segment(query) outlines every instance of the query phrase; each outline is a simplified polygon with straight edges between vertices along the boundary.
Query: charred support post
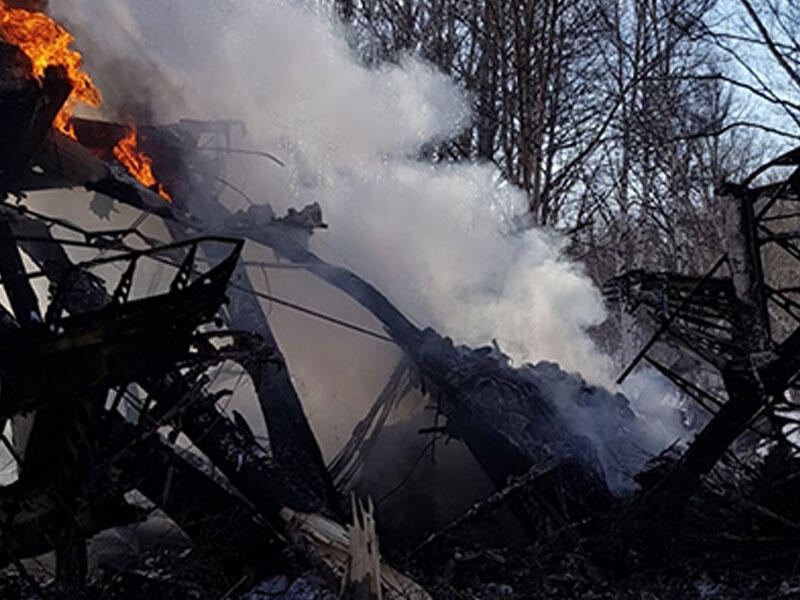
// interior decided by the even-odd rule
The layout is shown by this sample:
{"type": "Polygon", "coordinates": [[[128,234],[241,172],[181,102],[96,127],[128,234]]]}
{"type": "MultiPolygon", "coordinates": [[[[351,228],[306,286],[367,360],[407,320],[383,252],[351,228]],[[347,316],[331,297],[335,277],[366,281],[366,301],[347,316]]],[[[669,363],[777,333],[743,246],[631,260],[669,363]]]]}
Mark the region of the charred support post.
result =
{"type": "Polygon", "coordinates": [[[209,557],[223,569],[231,584],[240,578],[243,570],[262,569],[280,561],[280,544],[275,531],[268,526],[250,503],[210,474],[201,459],[189,452],[181,451],[169,446],[156,435],[142,436],[135,426],[124,421],[117,413],[105,413],[101,438],[107,446],[106,453],[119,455],[113,466],[121,474],[120,489],[135,488],[149,498],[173,519],[196,544],[195,552],[209,557]]]}
{"type": "Polygon", "coordinates": [[[735,319],[734,337],[736,356],[721,370],[729,398],[659,486],[667,493],[684,492],[693,489],[701,475],[709,472],[767,401],[768,395],[759,375],[761,367],[772,361],[771,342],[760,250],[756,230],[757,225],[751,196],[741,187],[727,184],[719,191],[725,201],[728,256],[734,289],[735,319]]]}
{"type": "Polygon", "coordinates": [[[18,323],[22,325],[41,320],[37,298],[28,280],[20,253],[14,241],[11,228],[6,220],[0,220],[0,276],[18,323]]]}
{"type": "Polygon", "coordinates": [[[757,230],[757,225],[752,198],[746,189],[727,183],[720,191],[726,208],[725,217],[725,225],[727,233],[727,252],[735,295],[739,305],[739,328],[736,332],[740,347],[752,358],[770,350],[771,339],[764,276],[757,230]]]}
{"type": "Polygon", "coordinates": [[[56,585],[61,593],[71,593],[83,588],[87,576],[86,532],[80,524],[77,515],[87,503],[87,474],[91,472],[92,457],[96,454],[96,436],[98,411],[105,395],[105,391],[89,391],[77,399],[46,410],[38,411],[32,428],[23,466],[20,475],[21,488],[44,488],[56,499],[58,529],[55,546],[56,560],[56,585]]]}
{"type": "Polygon", "coordinates": [[[85,585],[88,566],[86,548],[86,539],[81,531],[69,520],[65,519],[58,533],[55,547],[56,561],[56,586],[59,592],[63,594],[75,593],[81,591],[85,585]]]}
{"type": "MultiPolygon", "coordinates": [[[[300,400],[285,365],[278,365],[272,360],[259,360],[256,356],[245,366],[253,381],[269,434],[270,447],[276,459],[288,469],[295,472],[297,478],[305,480],[302,487],[313,489],[325,506],[336,514],[342,515],[338,496],[316,440],[306,417],[300,400]]],[[[251,294],[252,288],[246,270],[239,264],[232,279],[238,283],[238,289],[229,290],[228,322],[232,329],[256,332],[264,338],[265,343],[278,351],[278,347],[268,322],[257,299],[251,294]]],[[[193,197],[192,211],[200,214],[209,222],[225,222],[230,219],[230,214],[215,197],[199,194],[193,197]]],[[[168,221],[168,227],[174,239],[180,239],[189,235],[182,225],[168,221]]],[[[292,506],[302,511],[302,506],[292,506]]]]}
{"type": "MultiPolygon", "coordinates": [[[[0,215],[0,276],[17,322],[21,327],[41,320],[37,298],[27,277],[19,249],[13,239],[12,230],[9,222],[0,215]]],[[[24,454],[34,418],[32,415],[18,415],[12,419],[12,430],[15,449],[18,454],[24,454]]]]}
{"type": "MultiPolygon", "coordinates": [[[[271,448],[279,462],[302,476],[314,488],[328,508],[341,517],[339,501],[330,475],[327,470],[320,450],[285,363],[280,364],[256,349],[251,360],[243,364],[253,381],[268,431],[271,448]]],[[[241,290],[230,290],[229,314],[231,328],[256,332],[264,338],[265,347],[279,353],[277,342],[256,298],[241,290]]],[[[245,271],[240,265],[235,273],[241,275],[240,284],[247,288],[251,287],[245,271]]]]}

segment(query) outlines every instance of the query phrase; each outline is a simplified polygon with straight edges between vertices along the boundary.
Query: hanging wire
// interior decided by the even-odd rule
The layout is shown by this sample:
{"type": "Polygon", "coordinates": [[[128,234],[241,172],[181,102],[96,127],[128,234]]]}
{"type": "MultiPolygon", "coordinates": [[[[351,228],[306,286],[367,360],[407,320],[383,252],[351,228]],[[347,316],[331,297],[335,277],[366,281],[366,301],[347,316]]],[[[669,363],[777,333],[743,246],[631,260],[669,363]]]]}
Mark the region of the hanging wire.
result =
{"type": "MultiPolygon", "coordinates": [[[[262,263],[260,266],[261,272],[264,280],[268,295],[272,295],[271,285],[268,272],[266,266],[262,263]]],[[[271,316],[274,306],[273,302],[270,299],[268,306],[266,314],[267,317],[271,316]]]]}
{"type": "Polygon", "coordinates": [[[261,292],[247,288],[238,284],[233,283],[229,286],[241,291],[262,298],[269,300],[277,304],[316,318],[326,321],[339,326],[362,334],[370,337],[391,343],[396,343],[394,339],[387,335],[379,333],[363,327],[326,314],[316,310],[282,299],[271,294],[261,292]]]}
{"type": "Polygon", "coordinates": [[[214,151],[222,153],[256,156],[267,158],[276,164],[282,167],[285,167],[285,163],[276,156],[268,152],[252,150],[227,148],[228,147],[202,147],[197,150],[208,151],[214,151]]]}
{"type": "Polygon", "coordinates": [[[236,186],[223,178],[216,175],[196,170],[190,167],[186,168],[194,174],[214,180],[237,193],[239,195],[251,206],[255,206],[256,202],[251,199],[246,193],[236,186]]]}

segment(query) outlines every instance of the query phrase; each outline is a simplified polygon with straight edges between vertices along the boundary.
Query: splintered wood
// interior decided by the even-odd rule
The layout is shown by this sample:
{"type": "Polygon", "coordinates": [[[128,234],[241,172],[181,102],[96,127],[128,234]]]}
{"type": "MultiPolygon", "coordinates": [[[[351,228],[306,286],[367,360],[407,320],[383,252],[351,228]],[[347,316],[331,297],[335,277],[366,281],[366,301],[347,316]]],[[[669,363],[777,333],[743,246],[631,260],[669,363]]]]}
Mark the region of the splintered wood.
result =
{"type": "Polygon", "coordinates": [[[286,530],[293,546],[302,552],[311,563],[328,571],[331,577],[342,583],[369,581],[369,597],[390,600],[432,600],[431,596],[415,581],[381,561],[371,501],[366,509],[359,503],[354,509],[354,524],[346,527],[319,514],[302,514],[285,507],[279,512],[286,525],[286,530]]]}
{"type": "Polygon", "coordinates": [[[374,517],[374,508],[370,498],[366,508],[361,501],[356,499],[355,494],[351,494],[353,524],[348,525],[350,561],[346,582],[346,588],[356,589],[355,596],[365,596],[378,600],[382,599],[380,580],[381,567],[380,562],[380,552],[374,517]]]}

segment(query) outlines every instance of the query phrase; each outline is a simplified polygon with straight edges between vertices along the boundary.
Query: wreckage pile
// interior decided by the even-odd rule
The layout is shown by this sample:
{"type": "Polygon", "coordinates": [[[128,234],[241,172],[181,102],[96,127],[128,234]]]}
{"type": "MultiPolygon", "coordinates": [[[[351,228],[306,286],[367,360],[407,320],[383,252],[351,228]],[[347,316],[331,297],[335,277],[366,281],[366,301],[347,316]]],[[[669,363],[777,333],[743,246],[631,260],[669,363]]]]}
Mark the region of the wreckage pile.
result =
{"type": "MultiPolygon", "coordinates": [[[[119,144],[131,139],[131,125],[70,118],[67,132],[52,126],[74,88],[68,72],[56,66],[37,76],[27,55],[12,43],[0,45],[0,276],[9,309],[0,311],[0,413],[14,439],[2,438],[19,476],[0,490],[0,596],[7,598],[334,598],[642,597],[643,589],[659,597],[775,597],[794,594],[800,536],[794,394],[800,363],[800,285],[770,280],[764,257],[770,243],[800,261],[791,222],[800,172],[767,187],[723,186],[729,209],[729,248],[705,277],[633,272],[608,283],[608,298],[650,315],[655,333],[640,355],[708,412],[695,441],[654,458],[646,427],[623,396],[591,386],[551,364],[513,366],[498,348],[467,348],[415,325],[366,280],[315,255],[307,244],[315,229],[325,226],[318,205],[278,217],[265,203],[234,213],[220,201],[222,161],[202,149],[224,146],[234,123],[190,121],[135,129],[133,154],[151,169],[151,184],[120,157],[119,144]],[[384,331],[359,330],[397,345],[406,355],[395,384],[420,389],[436,412],[438,425],[419,434],[463,441],[496,492],[436,532],[414,531],[401,544],[377,533],[394,517],[348,495],[399,396],[389,386],[330,466],[326,465],[264,311],[241,257],[244,242],[269,248],[279,260],[303,269],[346,294],[376,318],[384,331]],[[78,220],[44,214],[27,205],[27,192],[79,186],[97,194],[88,209],[102,213],[113,199],[142,213],[132,228],[108,231],[88,230],[78,220]],[[209,372],[232,362],[251,380],[268,438],[257,437],[246,418],[222,410],[231,391],[214,387],[209,372]],[[150,216],[161,219],[171,240],[155,240],[139,227],[150,216]],[[784,215],[787,227],[771,229],[784,215]]],[[[326,317],[301,306],[285,303],[316,318],[326,317]]],[[[796,165],[788,155],[770,165],[796,165]]]]}

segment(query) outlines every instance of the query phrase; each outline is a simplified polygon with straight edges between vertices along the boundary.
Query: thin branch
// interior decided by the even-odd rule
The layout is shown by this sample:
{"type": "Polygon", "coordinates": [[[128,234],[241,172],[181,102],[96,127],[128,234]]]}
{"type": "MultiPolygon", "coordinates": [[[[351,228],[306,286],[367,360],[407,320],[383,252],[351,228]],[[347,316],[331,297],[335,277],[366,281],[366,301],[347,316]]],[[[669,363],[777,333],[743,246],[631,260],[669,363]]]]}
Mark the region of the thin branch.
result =
{"type": "Polygon", "coordinates": [[[735,128],[744,127],[757,129],[762,131],[795,140],[800,140],[800,135],[792,133],[786,131],[750,121],[736,121],[727,124],[723,127],[692,133],[671,138],[671,142],[691,140],[719,136],[735,128]]]}
{"type": "Polygon", "coordinates": [[[800,87],[800,76],[789,63],[777,47],[774,41],[771,37],[765,26],[754,9],[749,0],[739,0],[746,9],[771,53],[780,65],[798,87],[800,87]]]}

